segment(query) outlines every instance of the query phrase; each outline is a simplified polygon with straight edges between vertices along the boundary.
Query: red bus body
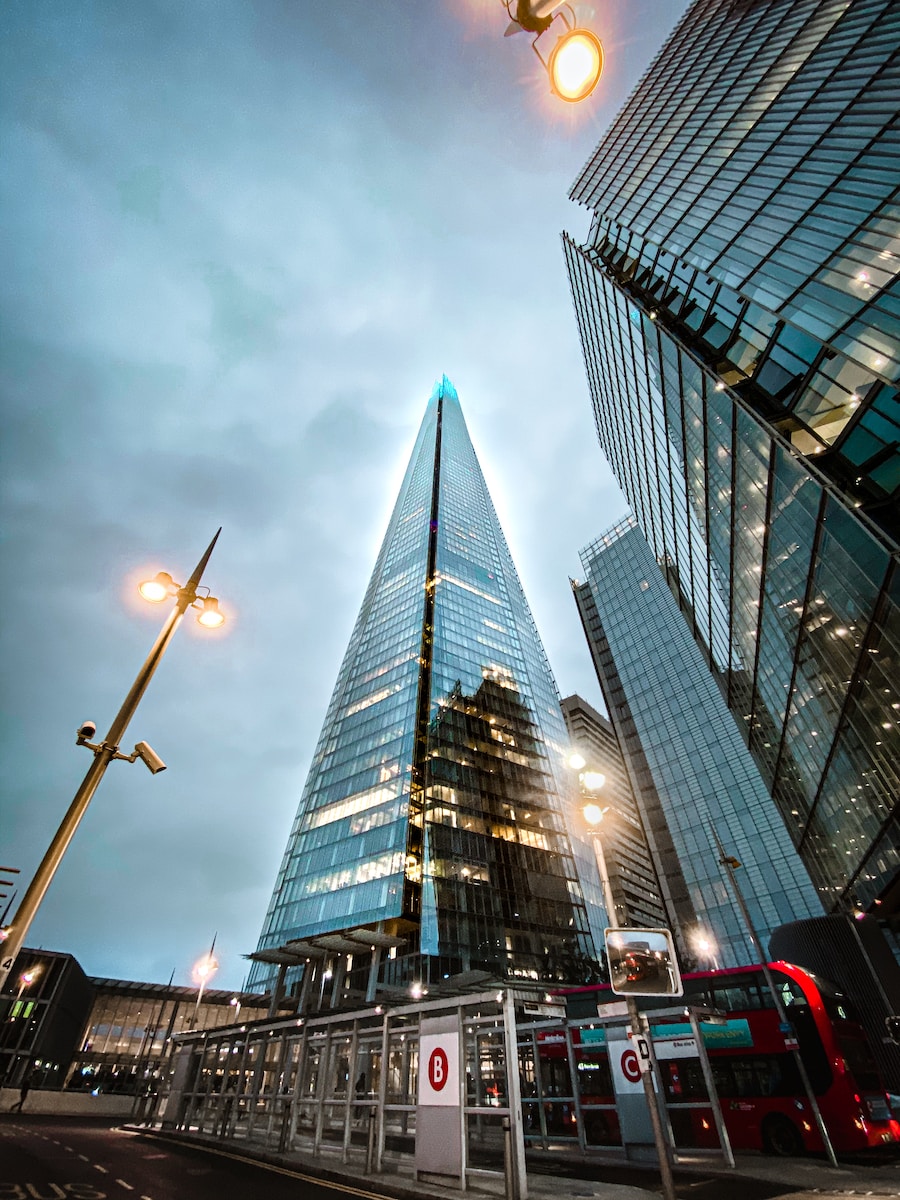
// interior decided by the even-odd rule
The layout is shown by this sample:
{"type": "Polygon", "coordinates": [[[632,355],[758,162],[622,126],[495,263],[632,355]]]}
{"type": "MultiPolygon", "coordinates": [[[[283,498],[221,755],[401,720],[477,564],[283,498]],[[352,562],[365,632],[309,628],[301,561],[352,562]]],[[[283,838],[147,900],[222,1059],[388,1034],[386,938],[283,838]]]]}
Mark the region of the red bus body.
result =
{"type": "MultiPolygon", "coordinates": [[[[892,1118],[884,1086],[863,1029],[846,998],[825,982],[790,964],[780,962],[769,965],[792,1027],[789,1032],[781,1024],[761,967],[738,968],[683,975],[685,1004],[710,1008],[726,1014],[730,1031],[738,1031],[744,1045],[716,1044],[716,1026],[704,1026],[704,1038],[728,1136],[735,1150],[765,1150],[782,1155],[825,1150],[792,1053],[794,1035],[832,1144],[837,1152],[853,1152],[900,1141],[900,1127],[892,1118]]],[[[719,1141],[698,1057],[662,1058],[658,1065],[676,1145],[717,1148],[719,1141]]],[[[572,1030],[578,1062],[580,1096],[588,1144],[613,1144],[620,1141],[616,1111],[592,1109],[595,1104],[609,1105],[614,1101],[608,1068],[600,1056],[606,1047],[586,1045],[577,1028],[572,1030]]],[[[606,985],[562,990],[558,994],[597,1002],[598,1013],[617,999],[606,985]]],[[[640,1005],[650,1014],[653,1007],[672,1006],[671,997],[660,1002],[644,999],[640,1005]]],[[[665,1027],[654,1025],[654,1041],[665,1027]]]]}

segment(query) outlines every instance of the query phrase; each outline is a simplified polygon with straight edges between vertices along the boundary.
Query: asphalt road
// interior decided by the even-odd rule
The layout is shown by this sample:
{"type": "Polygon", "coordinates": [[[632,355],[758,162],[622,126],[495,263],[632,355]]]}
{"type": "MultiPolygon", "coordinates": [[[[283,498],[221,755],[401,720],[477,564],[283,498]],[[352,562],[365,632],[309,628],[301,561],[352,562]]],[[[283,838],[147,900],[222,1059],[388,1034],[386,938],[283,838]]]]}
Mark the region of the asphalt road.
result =
{"type": "MultiPolygon", "coordinates": [[[[111,1121],[1,1114],[0,1119],[0,1200],[338,1200],[342,1195],[360,1200],[383,1200],[383,1196],[368,1190],[365,1179],[346,1185],[316,1180],[299,1169],[269,1168],[234,1155],[217,1153],[127,1131],[111,1121]]],[[[895,1165],[885,1162],[882,1171],[867,1170],[865,1181],[848,1173],[841,1179],[818,1180],[817,1188],[803,1180],[807,1160],[801,1160],[794,1183],[749,1178],[739,1173],[728,1177],[678,1174],[675,1187],[679,1200],[829,1200],[863,1195],[900,1197],[900,1176],[895,1165]]],[[[635,1167],[535,1161],[528,1166],[534,1193],[546,1200],[595,1200],[615,1194],[615,1184],[647,1189],[647,1194],[659,1193],[659,1173],[635,1167]]]]}
{"type": "Polygon", "coordinates": [[[299,1172],[282,1171],[133,1134],[111,1124],[67,1118],[31,1117],[4,1114],[0,1119],[0,1200],[262,1200],[336,1200],[341,1195],[364,1197],[371,1195],[362,1188],[340,1189],[308,1179],[299,1172]]]}

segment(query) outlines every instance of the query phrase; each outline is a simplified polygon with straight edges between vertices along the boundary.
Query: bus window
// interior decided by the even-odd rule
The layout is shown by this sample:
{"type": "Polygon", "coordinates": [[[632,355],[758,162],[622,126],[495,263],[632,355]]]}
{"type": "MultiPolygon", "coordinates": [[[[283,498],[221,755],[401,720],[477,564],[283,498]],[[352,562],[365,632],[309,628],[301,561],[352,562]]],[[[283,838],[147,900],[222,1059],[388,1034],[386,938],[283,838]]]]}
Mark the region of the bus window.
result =
{"type": "Polygon", "coordinates": [[[838,1031],[836,1039],[841,1053],[859,1089],[869,1092],[880,1093],[885,1089],[879,1074],[877,1065],[867,1042],[860,1036],[853,1037],[838,1031]]]}
{"type": "Polygon", "coordinates": [[[774,1007],[774,1001],[770,991],[759,976],[741,976],[713,985],[712,992],[713,1007],[726,1012],[770,1009],[774,1007]]]}
{"type": "Polygon", "coordinates": [[[660,1062],[667,1101],[676,1103],[708,1100],[708,1093],[699,1060],[690,1058],[666,1060],[660,1062]]]}
{"type": "Polygon", "coordinates": [[[803,1090],[794,1058],[789,1054],[772,1054],[768,1055],[750,1055],[738,1058],[714,1060],[712,1064],[713,1076],[720,1098],[754,1098],[798,1095],[803,1090]]]}
{"type": "Polygon", "coordinates": [[[602,1056],[595,1059],[583,1060],[578,1062],[579,1093],[583,1097],[611,1097],[615,1094],[608,1056],[604,1050],[602,1056]]]}
{"type": "Polygon", "coordinates": [[[809,1001],[799,984],[794,980],[777,972],[773,972],[773,979],[782,1004],[786,1010],[796,1005],[808,1005],[809,1001]]]}

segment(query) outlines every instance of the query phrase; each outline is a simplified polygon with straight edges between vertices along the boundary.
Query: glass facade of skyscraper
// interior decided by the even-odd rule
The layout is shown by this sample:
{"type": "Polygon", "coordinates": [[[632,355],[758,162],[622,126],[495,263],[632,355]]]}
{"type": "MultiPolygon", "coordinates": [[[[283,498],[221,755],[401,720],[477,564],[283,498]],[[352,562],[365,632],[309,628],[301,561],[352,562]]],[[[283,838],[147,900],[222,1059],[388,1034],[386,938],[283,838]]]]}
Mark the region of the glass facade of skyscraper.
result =
{"type": "Polygon", "coordinates": [[[782,923],[823,913],[821,904],[752,759],[638,525],[630,516],[602,535],[581,553],[585,579],[575,593],[597,664],[601,647],[608,648],[612,662],[599,677],[615,728],[620,729],[627,762],[633,756],[635,738],[652,777],[652,788],[647,790],[631,763],[639,806],[659,805],[676,852],[680,876],[673,887],[686,885],[690,904],[677,912],[679,942],[699,965],[708,966],[699,948],[712,942],[719,966],[735,966],[754,961],[757,954],[743,924],[716,847],[715,835],[741,863],[741,887],[764,947],[771,932],[782,923]],[[584,593],[594,602],[592,612],[584,593]]]}
{"type": "MultiPolygon", "coordinates": [[[[556,688],[485,484],[454,389],[446,378],[434,389],[334,691],[259,943],[260,952],[366,925],[402,940],[380,967],[382,983],[434,982],[468,972],[549,980],[590,974],[594,953],[565,824],[567,739],[556,688]]],[[[271,967],[257,963],[251,976],[255,985],[271,981],[271,967]]]]}
{"type": "Polygon", "coordinates": [[[827,908],[858,904],[898,909],[900,757],[900,575],[897,539],[900,490],[900,342],[899,135],[895,127],[900,65],[900,8],[886,0],[696,0],[581,173],[571,194],[594,213],[586,243],[564,242],[601,442],[659,564],[676,581],[680,604],[827,908]]]}
{"type": "Polygon", "coordinates": [[[608,925],[647,927],[668,927],[674,924],[661,899],[659,883],[616,734],[611,722],[577,694],[563,699],[561,706],[574,749],[584,760],[585,765],[581,775],[582,805],[593,802],[603,809],[603,818],[594,836],[602,837],[605,864],[617,912],[604,922],[608,925]],[[592,778],[598,775],[603,782],[592,787],[592,778]]]}

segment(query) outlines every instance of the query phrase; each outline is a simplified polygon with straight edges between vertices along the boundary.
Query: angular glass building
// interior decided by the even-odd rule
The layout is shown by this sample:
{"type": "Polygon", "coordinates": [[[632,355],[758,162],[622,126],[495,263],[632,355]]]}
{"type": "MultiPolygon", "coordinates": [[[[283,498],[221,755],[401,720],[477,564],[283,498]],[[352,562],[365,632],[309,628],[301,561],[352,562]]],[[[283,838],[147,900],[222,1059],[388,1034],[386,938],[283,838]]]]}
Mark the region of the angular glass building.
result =
{"type": "Polygon", "coordinates": [[[584,759],[585,778],[590,782],[592,774],[599,774],[604,782],[595,790],[582,783],[582,800],[600,805],[605,811],[598,835],[603,837],[604,860],[617,910],[613,919],[605,920],[606,925],[646,927],[671,927],[674,923],[662,901],[658,879],[615,729],[609,720],[577,694],[561,700],[561,707],[574,750],[584,759]]]}
{"type": "Polygon", "coordinates": [[[783,923],[823,914],[822,905],[752,758],[633,516],[610,528],[581,552],[585,580],[573,588],[602,690],[629,769],[643,825],[651,829],[658,875],[666,875],[664,892],[673,898],[671,925],[685,957],[701,968],[741,966],[758,956],[736,906],[715,840],[741,862],[740,883],[755,928],[765,947],[772,932],[783,923]]]}
{"type": "Polygon", "coordinates": [[[900,405],[896,385],[900,364],[899,135],[895,126],[900,65],[900,8],[888,0],[695,0],[578,178],[571,194],[593,213],[585,243],[563,239],[601,443],[828,911],[858,905],[884,915],[900,913],[900,610],[900,405]]]}
{"type": "Polygon", "coordinates": [[[330,979],[332,1003],[385,988],[433,984],[474,973],[539,980],[586,978],[593,972],[594,951],[566,828],[566,735],[556,687],[476,458],[455,390],[445,376],[432,395],[333,693],[277,880],[251,975],[254,986],[269,986],[276,964],[308,959],[306,982],[317,971],[330,979]]]}

